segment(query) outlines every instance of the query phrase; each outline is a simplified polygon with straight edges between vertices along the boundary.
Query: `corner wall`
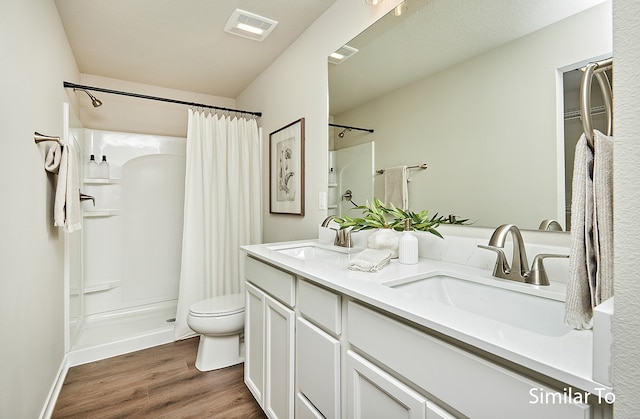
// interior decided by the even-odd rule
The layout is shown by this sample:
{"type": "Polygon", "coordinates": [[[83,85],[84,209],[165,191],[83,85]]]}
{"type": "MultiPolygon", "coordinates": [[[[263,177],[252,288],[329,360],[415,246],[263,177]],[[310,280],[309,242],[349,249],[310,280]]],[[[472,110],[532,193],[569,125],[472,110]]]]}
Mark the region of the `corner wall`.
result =
{"type": "Polygon", "coordinates": [[[614,412],[615,418],[636,418],[640,417],[640,320],[640,253],[640,225],[637,221],[640,211],[640,120],[638,116],[640,108],[640,46],[637,41],[640,37],[640,1],[613,0],[614,41],[614,136],[615,140],[614,155],[614,264],[615,290],[614,339],[614,391],[616,398],[614,412]]]}
{"type": "Polygon", "coordinates": [[[44,157],[50,143],[34,144],[33,131],[59,136],[63,134],[63,102],[69,100],[62,80],[75,81],[80,77],[53,0],[24,0],[19,1],[1,1],[0,6],[0,37],[2,45],[2,94],[0,100],[0,141],[2,148],[0,155],[1,236],[0,244],[0,331],[3,337],[0,347],[1,370],[0,377],[0,418],[34,418],[40,415],[64,358],[63,233],[53,226],[52,208],[55,176],[46,174],[43,168],[44,157]]]}

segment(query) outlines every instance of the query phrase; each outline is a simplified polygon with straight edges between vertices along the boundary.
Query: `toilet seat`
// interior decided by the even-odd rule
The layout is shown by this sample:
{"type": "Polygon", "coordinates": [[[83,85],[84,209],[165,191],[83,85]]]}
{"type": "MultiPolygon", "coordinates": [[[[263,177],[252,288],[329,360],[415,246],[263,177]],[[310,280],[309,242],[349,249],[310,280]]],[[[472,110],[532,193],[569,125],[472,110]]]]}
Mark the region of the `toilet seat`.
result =
{"type": "Polygon", "coordinates": [[[218,317],[227,316],[240,313],[245,310],[245,296],[242,292],[236,294],[232,294],[213,297],[198,302],[191,305],[189,315],[196,317],[218,317]]]}

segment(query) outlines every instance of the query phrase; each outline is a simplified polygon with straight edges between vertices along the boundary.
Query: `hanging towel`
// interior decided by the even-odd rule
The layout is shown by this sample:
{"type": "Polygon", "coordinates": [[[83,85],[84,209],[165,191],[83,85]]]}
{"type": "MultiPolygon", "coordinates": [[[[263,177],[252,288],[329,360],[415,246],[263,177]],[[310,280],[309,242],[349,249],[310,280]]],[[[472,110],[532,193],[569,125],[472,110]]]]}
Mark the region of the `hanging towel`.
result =
{"type": "Polygon", "coordinates": [[[80,196],[77,157],[72,146],[66,144],[62,145],[56,142],[49,150],[45,159],[45,170],[53,173],[57,173],[57,179],[54,203],[54,225],[62,227],[65,232],[72,232],[81,228],[80,196]]]}
{"type": "Polygon", "coordinates": [[[594,136],[595,154],[589,147],[584,133],[576,145],[572,186],[571,221],[571,232],[572,236],[570,253],[569,272],[565,310],[565,322],[576,329],[591,329],[592,308],[613,295],[612,247],[613,241],[612,214],[612,183],[613,139],[595,130],[594,136]]]}
{"type": "Polygon", "coordinates": [[[596,282],[593,291],[593,308],[613,296],[613,138],[596,130],[594,136],[595,149],[594,164],[594,210],[595,214],[594,221],[594,232],[597,238],[597,265],[596,282]]]}
{"type": "Polygon", "coordinates": [[[391,252],[384,250],[380,250],[368,248],[355,255],[354,259],[350,261],[349,269],[366,272],[378,272],[390,262],[391,256],[391,252]]]}
{"type": "Polygon", "coordinates": [[[392,204],[397,208],[407,210],[409,206],[408,187],[408,170],[406,165],[404,166],[400,166],[384,169],[385,180],[384,184],[385,188],[385,198],[384,200],[385,204],[392,204]]]}

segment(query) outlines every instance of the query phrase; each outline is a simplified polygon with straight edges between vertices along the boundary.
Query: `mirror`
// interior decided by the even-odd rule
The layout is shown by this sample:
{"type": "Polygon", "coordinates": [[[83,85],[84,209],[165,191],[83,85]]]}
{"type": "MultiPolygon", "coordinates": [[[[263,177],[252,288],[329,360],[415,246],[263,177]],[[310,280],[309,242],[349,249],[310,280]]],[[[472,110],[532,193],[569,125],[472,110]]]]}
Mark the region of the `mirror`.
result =
{"type": "MultiPolygon", "coordinates": [[[[359,50],[340,64],[329,63],[330,121],[336,124],[374,129],[373,133],[355,130],[346,131],[341,139],[337,135],[342,129],[330,129],[330,150],[337,150],[369,142],[375,142],[375,170],[398,166],[427,164],[427,170],[409,170],[409,209],[416,211],[427,209],[433,214],[452,214],[471,219],[475,226],[494,227],[506,223],[513,223],[524,229],[537,229],[543,220],[556,220],[566,229],[563,73],[577,68],[591,61],[612,56],[611,2],[599,0],[516,2],[505,0],[489,0],[480,2],[407,0],[407,11],[399,17],[388,14],[346,45],[359,50]]],[[[374,196],[384,197],[384,176],[371,173],[374,196]]],[[[373,198],[353,191],[353,200],[359,204],[373,198]]],[[[575,144],[577,137],[566,140],[575,144]]]]}

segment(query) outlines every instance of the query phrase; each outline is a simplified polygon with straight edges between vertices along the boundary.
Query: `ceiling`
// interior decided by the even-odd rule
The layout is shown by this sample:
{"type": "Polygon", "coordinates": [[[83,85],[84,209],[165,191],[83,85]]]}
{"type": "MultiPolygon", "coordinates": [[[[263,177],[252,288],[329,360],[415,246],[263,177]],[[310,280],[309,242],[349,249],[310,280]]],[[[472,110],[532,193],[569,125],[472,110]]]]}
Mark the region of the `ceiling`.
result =
{"type": "Polygon", "coordinates": [[[100,76],[230,98],[235,98],[318,18],[337,0],[54,0],[80,72],[100,76]],[[256,41],[224,32],[225,23],[236,8],[277,21],[277,26],[264,41],[256,41]]]}
{"type": "MultiPolygon", "coordinates": [[[[235,98],[337,0],[54,0],[81,73],[230,98],[235,98]],[[224,32],[225,22],[236,8],[276,20],[278,24],[268,38],[261,42],[248,39],[224,32]]],[[[330,66],[331,79],[341,79],[343,84],[330,84],[331,114],[335,115],[359,103],[363,103],[373,98],[550,24],[605,0],[538,0],[534,2],[506,0],[407,0],[408,11],[399,18],[388,15],[350,43],[361,50],[343,64],[330,66]]]]}

